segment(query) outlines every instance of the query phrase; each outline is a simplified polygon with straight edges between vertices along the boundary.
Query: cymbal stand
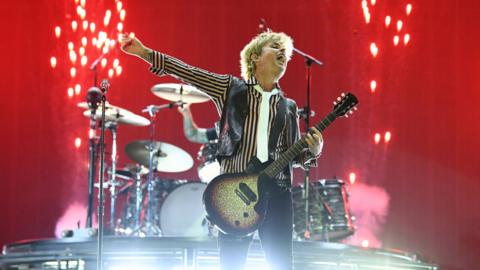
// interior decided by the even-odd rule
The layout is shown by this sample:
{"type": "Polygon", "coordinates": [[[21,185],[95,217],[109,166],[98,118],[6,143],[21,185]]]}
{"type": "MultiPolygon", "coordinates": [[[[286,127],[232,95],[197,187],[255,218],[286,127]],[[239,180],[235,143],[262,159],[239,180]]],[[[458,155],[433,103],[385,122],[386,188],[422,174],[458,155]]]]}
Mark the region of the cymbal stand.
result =
{"type": "MultiPolygon", "coordinates": [[[[181,106],[184,102],[179,101],[161,105],[150,105],[145,108],[142,112],[147,112],[150,116],[150,142],[148,151],[149,153],[149,174],[147,180],[147,211],[145,223],[147,236],[157,235],[161,235],[161,229],[154,223],[153,212],[153,187],[153,171],[156,170],[156,165],[154,168],[154,156],[158,156],[160,154],[154,151],[155,124],[156,115],[160,110],[168,108],[172,108],[176,106],[181,106]]],[[[141,228],[139,228],[135,231],[137,231],[141,228]]]]}
{"type": "Polygon", "coordinates": [[[111,232],[115,232],[115,216],[116,198],[117,196],[116,191],[116,187],[118,184],[116,181],[116,174],[117,152],[117,122],[108,121],[106,124],[107,128],[111,131],[112,137],[112,144],[111,163],[110,186],[110,193],[111,197],[110,202],[110,228],[111,232]]]}
{"type": "Polygon", "coordinates": [[[146,109],[150,116],[150,142],[148,151],[149,153],[149,172],[147,180],[147,210],[146,208],[147,213],[145,222],[146,230],[146,235],[148,236],[157,235],[161,235],[161,230],[153,221],[153,177],[154,165],[153,166],[154,158],[154,146],[155,126],[156,114],[160,109],[156,106],[147,106],[146,109]]]}
{"type": "Polygon", "coordinates": [[[135,212],[134,221],[135,227],[133,228],[140,228],[140,218],[142,202],[143,201],[142,194],[141,179],[140,168],[135,174],[135,190],[136,194],[135,203],[135,212]]]}

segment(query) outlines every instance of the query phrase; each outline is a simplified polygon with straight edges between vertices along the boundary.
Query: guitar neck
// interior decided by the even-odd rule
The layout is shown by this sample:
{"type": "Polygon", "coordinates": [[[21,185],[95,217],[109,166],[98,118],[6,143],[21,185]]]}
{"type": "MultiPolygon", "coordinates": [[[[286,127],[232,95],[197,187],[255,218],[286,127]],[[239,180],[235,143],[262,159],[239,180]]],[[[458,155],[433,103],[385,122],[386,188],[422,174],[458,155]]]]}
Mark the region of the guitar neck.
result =
{"type": "MultiPolygon", "coordinates": [[[[282,153],[280,157],[265,168],[264,172],[268,177],[273,178],[279,173],[292,161],[306,148],[308,147],[306,140],[304,135],[296,142],[291,146],[283,153],[282,153]]],[[[321,133],[336,119],[336,115],[332,112],[321,121],[315,126],[321,133]]]]}

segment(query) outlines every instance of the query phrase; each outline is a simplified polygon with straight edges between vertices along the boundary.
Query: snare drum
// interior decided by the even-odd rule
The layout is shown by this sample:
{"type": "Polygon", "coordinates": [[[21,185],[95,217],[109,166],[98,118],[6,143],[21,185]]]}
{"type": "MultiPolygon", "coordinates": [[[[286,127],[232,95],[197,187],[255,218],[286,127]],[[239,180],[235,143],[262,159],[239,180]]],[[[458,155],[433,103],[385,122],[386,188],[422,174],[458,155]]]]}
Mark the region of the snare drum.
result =
{"type": "Polygon", "coordinates": [[[203,193],[206,187],[206,184],[197,182],[193,183],[191,182],[177,187],[167,195],[162,204],[160,210],[160,227],[163,236],[199,237],[209,236],[208,222],[207,222],[202,200],[203,193]]]}
{"type": "MultiPolygon", "coordinates": [[[[333,241],[340,240],[354,234],[354,228],[348,202],[348,195],[343,181],[338,179],[325,179],[311,183],[309,191],[309,204],[310,240],[333,241]],[[332,210],[332,214],[330,218],[325,208],[325,203],[332,210]]],[[[294,211],[294,238],[301,239],[305,239],[306,226],[305,211],[305,202],[303,194],[304,190],[302,187],[294,187],[292,190],[292,195],[294,211]]]]}

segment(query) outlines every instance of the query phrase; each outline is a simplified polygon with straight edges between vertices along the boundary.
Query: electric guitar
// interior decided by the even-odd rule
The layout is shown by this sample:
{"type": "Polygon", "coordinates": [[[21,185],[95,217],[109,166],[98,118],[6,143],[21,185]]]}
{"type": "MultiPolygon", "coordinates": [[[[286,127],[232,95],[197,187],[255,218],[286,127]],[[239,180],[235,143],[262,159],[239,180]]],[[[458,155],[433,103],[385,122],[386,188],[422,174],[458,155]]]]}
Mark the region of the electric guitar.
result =
{"type": "MultiPolygon", "coordinates": [[[[262,221],[265,214],[266,203],[268,198],[283,191],[275,183],[273,178],[287,166],[296,157],[308,146],[304,135],[300,139],[291,146],[275,161],[270,160],[264,163],[260,163],[256,158],[252,159],[245,173],[225,174],[215,177],[207,186],[203,195],[203,201],[208,220],[224,233],[239,236],[244,236],[252,233],[258,228],[262,221]]],[[[348,117],[348,113],[352,113],[358,102],[357,98],[353,94],[347,93],[338,98],[334,104],[333,111],[326,116],[322,121],[314,126],[321,132],[333,122],[337,118],[343,116],[348,117]]]]}

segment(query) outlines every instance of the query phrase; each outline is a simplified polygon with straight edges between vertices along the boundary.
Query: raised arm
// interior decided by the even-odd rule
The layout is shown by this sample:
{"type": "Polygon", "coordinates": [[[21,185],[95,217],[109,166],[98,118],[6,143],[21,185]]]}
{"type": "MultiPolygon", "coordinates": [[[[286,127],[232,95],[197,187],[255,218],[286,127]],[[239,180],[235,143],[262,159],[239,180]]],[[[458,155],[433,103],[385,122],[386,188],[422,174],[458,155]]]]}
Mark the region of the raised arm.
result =
{"type": "Polygon", "coordinates": [[[197,88],[211,97],[216,105],[219,112],[222,110],[227,90],[230,84],[231,76],[217,74],[189,65],[175,58],[153,50],[143,45],[139,39],[125,35],[120,35],[119,41],[121,48],[125,53],[137,56],[151,64],[150,71],[159,76],[166,74],[170,75],[197,88]]]}

